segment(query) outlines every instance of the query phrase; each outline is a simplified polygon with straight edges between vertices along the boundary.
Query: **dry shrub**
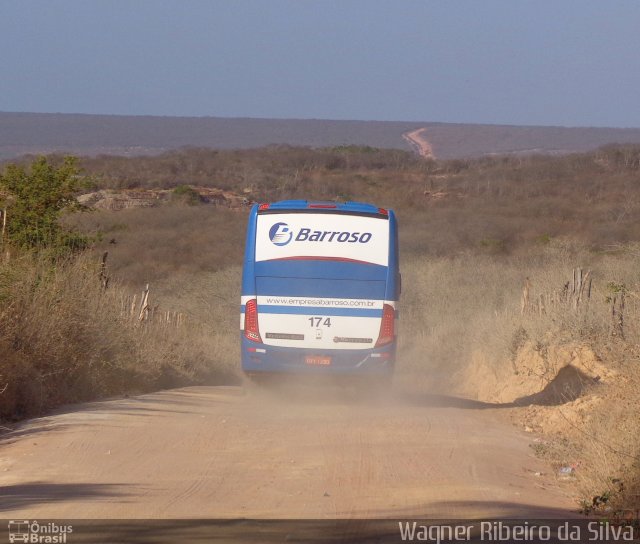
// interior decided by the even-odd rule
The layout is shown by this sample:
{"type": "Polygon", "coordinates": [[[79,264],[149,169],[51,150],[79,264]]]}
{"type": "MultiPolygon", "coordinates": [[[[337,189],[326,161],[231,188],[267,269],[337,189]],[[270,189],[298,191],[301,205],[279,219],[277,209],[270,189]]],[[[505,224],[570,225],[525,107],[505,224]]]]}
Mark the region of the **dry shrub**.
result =
{"type": "Polygon", "coordinates": [[[0,391],[0,417],[8,419],[20,418],[39,413],[53,406],[113,394],[207,380],[228,380],[232,373],[229,353],[225,344],[219,342],[221,334],[211,334],[210,328],[198,323],[187,323],[180,327],[159,322],[134,323],[124,307],[126,291],[114,280],[106,291],[102,288],[98,275],[98,261],[86,255],[56,263],[43,256],[25,255],[0,266],[0,391]]]}
{"type": "MultiPolygon", "coordinates": [[[[394,150],[351,147],[316,149],[279,146],[252,150],[183,149],[152,157],[100,157],[80,159],[82,165],[100,187],[140,186],[149,187],[176,187],[186,183],[232,189],[255,201],[271,201],[290,198],[370,201],[398,212],[402,251],[433,256],[449,256],[471,251],[487,254],[512,254],[567,237],[578,239],[595,249],[640,239],[640,186],[637,182],[639,146],[609,147],[590,153],[559,156],[496,157],[462,160],[428,161],[394,150]]],[[[208,270],[240,263],[247,210],[234,212],[205,205],[188,207],[175,205],[150,209],[126,210],[113,214],[101,212],[76,217],[75,222],[88,232],[99,229],[105,234],[99,248],[107,247],[124,278],[138,282],[160,279],[174,270],[177,263],[188,271],[208,270]]]]}
{"type": "MultiPolygon", "coordinates": [[[[170,342],[160,343],[150,342],[146,345],[147,359],[155,361],[166,361],[166,366],[173,369],[178,368],[190,369],[197,379],[212,381],[228,380],[236,373],[239,366],[239,333],[240,267],[234,266],[219,271],[194,273],[178,272],[152,284],[152,295],[151,302],[160,301],[156,314],[161,317],[164,310],[178,310],[186,315],[186,326],[178,329],[170,342]]],[[[151,330],[151,337],[156,336],[155,330],[151,330]]]]}
{"type": "Polygon", "coordinates": [[[96,255],[109,251],[109,261],[112,271],[125,282],[137,288],[145,284],[168,280],[176,275],[192,275],[200,272],[207,273],[241,263],[246,225],[246,213],[208,206],[167,205],[162,207],[124,210],[116,212],[104,211],[77,214],[67,220],[70,224],[86,233],[99,233],[100,238],[95,244],[96,255]]]}
{"type": "Polygon", "coordinates": [[[640,286],[637,273],[638,257],[628,252],[623,255],[590,252],[581,244],[568,241],[556,241],[548,245],[507,255],[470,252],[453,257],[434,257],[411,255],[402,261],[403,284],[401,332],[400,337],[403,351],[402,364],[405,369],[429,369],[449,374],[465,365],[474,351],[481,350],[494,365],[509,363],[514,334],[524,329],[527,338],[537,342],[581,340],[603,350],[612,343],[611,299],[613,286],[624,286],[627,293],[625,308],[625,341],[631,344],[640,343],[640,286]],[[535,303],[540,295],[559,294],[577,266],[590,271],[593,279],[591,299],[575,312],[569,303],[545,304],[542,311],[534,304],[522,316],[521,295],[525,281],[529,278],[531,303],[535,303]]]}

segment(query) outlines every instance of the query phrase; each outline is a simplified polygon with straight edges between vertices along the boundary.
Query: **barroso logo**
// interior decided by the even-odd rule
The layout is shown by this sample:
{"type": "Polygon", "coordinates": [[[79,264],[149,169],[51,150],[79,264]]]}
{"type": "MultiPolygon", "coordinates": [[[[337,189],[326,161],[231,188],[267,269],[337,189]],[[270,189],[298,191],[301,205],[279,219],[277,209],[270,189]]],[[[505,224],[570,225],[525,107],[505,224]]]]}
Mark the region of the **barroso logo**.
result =
{"type": "Polygon", "coordinates": [[[272,242],[273,243],[278,246],[283,246],[288,244],[292,239],[293,233],[287,224],[283,222],[279,222],[274,224],[269,231],[269,237],[272,242]]]}

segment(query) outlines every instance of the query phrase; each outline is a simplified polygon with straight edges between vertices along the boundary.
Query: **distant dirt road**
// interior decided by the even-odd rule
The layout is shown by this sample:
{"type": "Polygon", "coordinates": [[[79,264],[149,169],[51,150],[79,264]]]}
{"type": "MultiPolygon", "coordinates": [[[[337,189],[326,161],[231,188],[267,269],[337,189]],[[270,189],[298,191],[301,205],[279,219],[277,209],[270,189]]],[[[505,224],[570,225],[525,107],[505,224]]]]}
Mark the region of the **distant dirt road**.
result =
{"type": "Polygon", "coordinates": [[[380,517],[461,518],[503,516],[558,517],[574,506],[567,490],[548,473],[548,467],[533,456],[529,439],[484,404],[447,397],[397,395],[387,401],[367,401],[328,391],[246,391],[238,387],[192,387],[121,399],[85,404],[56,415],[32,420],[4,437],[0,444],[0,517],[13,519],[56,518],[341,518],[380,517]]]}
{"type": "Polygon", "coordinates": [[[425,128],[421,128],[416,130],[404,133],[402,136],[410,145],[416,153],[425,158],[431,159],[435,159],[431,144],[428,141],[424,136],[427,129],[425,128]]]}

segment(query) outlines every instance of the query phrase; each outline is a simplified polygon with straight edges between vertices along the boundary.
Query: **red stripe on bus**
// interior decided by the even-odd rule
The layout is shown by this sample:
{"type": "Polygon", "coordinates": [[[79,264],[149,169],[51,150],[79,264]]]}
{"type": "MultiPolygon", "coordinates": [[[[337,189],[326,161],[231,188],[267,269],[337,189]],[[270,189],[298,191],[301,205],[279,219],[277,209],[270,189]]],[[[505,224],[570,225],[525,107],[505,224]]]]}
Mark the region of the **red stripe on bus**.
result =
{"type": "Polygon", "coordinates": [[[371,265],[375,263],[365,261],[347,258],[339,257],[315,256],[294,256],[292,257],[287,257],[272,259],[268,259],[264,261],[274,261],[297,260],[313,260],[330,261],[351,262],[361,264],[371,265]]]}

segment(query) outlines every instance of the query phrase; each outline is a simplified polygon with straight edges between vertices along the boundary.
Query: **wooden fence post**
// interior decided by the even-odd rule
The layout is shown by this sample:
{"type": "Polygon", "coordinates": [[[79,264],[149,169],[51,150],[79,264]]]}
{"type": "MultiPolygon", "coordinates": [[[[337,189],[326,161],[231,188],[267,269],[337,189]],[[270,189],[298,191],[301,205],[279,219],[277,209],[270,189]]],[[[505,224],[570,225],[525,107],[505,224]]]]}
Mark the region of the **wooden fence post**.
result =
{"type": "Polygon", "coordinates": [[[7,213],[6,208],[3,208],[0,212],[0,217],[2,220],[2,226],[1,231],[0,242],[3,248],[4,246],[4,241],[6,228],[7,218],[7,213]]]}
{"type": "Polygon", "coordinates": [[[592,285],[592,275],[591,270],[583,271],[583,269],[578,267],[573,269],[573,275],[572,280],[565,282],[561,289],[550,292],[534,294],[532,290],[532,283],[529,277],[526,277],[522,290],[521,301],[521,315],[533,312],[541,316],[547,314],[554,308],[562,304],[566,307],[570,307],[577,312],[586,304],[590,301],[592,285]]]}
{"type": "Polygon", "coordinates": [[[108,251],[105,251],[103,254],[101,263],[99,276],[102,287],[105,291],[108,288],[109,278],[106,273],[106,264],[108,256],[108,251]]]}
{"type": "Polygon", "coordinates": [[[611,299],[611,307],[612,329],[612,335],[624,339],[624,320],[625,298],[625,291],[622,287],[611,299]]]}
{"type": "Polygon", "coordinates": [[[574,268],[573,273],[573,279],[571,296],[573,309],[576,310],[578,306],[579,298],[579,294],[581,290],[582,286],[582,268],[574,268]]]}
{"type": "MultiPolygon", "coordinates": [[[[577,311],[580,306],[585,300],[589,302],[591,294],[591,286],[592,284],[591,271],[589,270],[585,272],[580,268],[575,268],[573,271],[573,280],[569,296],[573,309],[577,311]]],[[[565,288],[568,290],[568,284],[565,284],[565,288]]]]}
{"type": "Polygon", "coordinates": [[[8,209],[4,208],[0,210],[0,216],[2,227],[1,226],[0,243],[0,262],[4,262],[9,260],[9,254],[8,250],[5,256],[5,250],[4,252],[5,246],[5,236],[7,220],[7,210],[8,209]]]}
{"type": "Polygon", "coordinates": [[[579,303],[583,303],[586,300],[587,303],[589,303],[591,294],[592,279],[591,275],[591,271],[589,269],[584,276],[581,290],[579,298],[579,303]]]}
{"type": "Polygon", "coordinates": [[[150,288],[149,284],[146,284],[138,304],[138,298],[136,294],[132,296],[123,296],[121,299],[122,315],[128,315],[130,320],[135,322],[135,324],[143,322],[154,323],[158,323],[163,326],[172,326],[179,327],[185,324],[187,320],[187,314],[176,311],[161,309],[159,304],[151,305],[149,300],[150,288]]]}
{"type": "Polygon", "coordinates": [[[559,298],[561,302],[565,303],[568,301],[569,297],[569,289],[570,283],[568,280],[564,285],[561,293],[559,298]]]}
{"type": "Polygon", "coordinates": [[[530,301],[529,302],[530,293],[530,289],[531,285],[528,277],[526,277],[525,282],[523,288],[521,299],[521,315],[524,315],[528,309],[530,301]]]}
{"type": "Polygon", "coordinates": [[[138,322],[144,321],[147,317],[149,310],[148,300],[149,294],[149,284],[146,284],[144,291],[142,293],[140,307],[138,317],[138,322]]]}

